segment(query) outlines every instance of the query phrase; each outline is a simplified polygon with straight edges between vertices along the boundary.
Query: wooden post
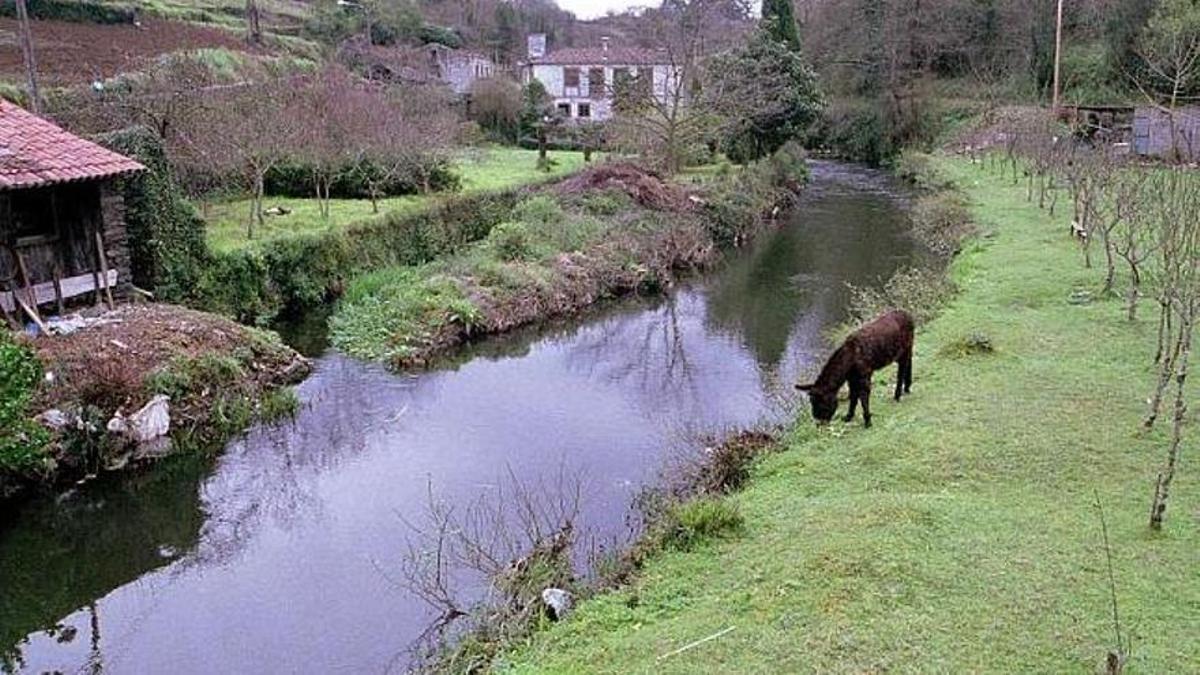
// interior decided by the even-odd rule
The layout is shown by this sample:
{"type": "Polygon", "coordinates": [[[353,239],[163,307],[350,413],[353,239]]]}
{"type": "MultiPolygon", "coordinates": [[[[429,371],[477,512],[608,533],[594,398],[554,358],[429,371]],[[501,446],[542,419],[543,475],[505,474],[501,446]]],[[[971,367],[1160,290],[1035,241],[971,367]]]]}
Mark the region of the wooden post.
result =
{"type": "Polygon", "coordinates": [[[18,23],[18,38],[21,48],[25,66],[30,99],[30,109],[36,114],[41,115],[41,101],[37,78],[37,67],[33,41],[29,23],[29,19],[25,0],[15,0],[18,23]]]}
{"type": "Polygon", "coordinates": [[[48,330],[38,313],[36,293],[33,283],[28,273],[23,256],[19,250],[14,250],[18,265],[18,269],[26,289],[28,301],[21,299],[19,292],[14,290],[13,296],[16,303],[43,332],[48,334],[48,330]]]}
{"type": "Polygon", "coordinates": [[[1064,0],[1057,0],[1057,8],[1054,65],[1053,76],[1052,111],[1057,118],[1060,106],[1060,75],[1062,40],[1062,27],[1063,5],[1064,0]]]}
{"type": "Polygon", "coordinates": [[[61,282],[61,265],[56,260],[53,271],[53,285],[55,293],[55,297],[58,314],[61,316],[65,314],[65,308],[61,282]]]}
{"type": "Polygon", "coordinates": [[[95,234],[95,238],[101,270],[102,282],[107,300],[108,309],[112,310],[116,308],[108,279],[109,269],[102,236],[98,230],[95,234]]]}

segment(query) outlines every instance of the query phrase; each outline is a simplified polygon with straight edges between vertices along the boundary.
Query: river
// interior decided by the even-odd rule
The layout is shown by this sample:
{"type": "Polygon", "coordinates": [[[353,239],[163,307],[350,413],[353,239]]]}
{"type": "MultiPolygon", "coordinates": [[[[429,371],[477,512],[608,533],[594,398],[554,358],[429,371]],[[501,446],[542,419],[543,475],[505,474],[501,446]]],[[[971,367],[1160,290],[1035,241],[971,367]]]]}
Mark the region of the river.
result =
{"type": "Polygon", "coordinates": [[[813,182],[789,219],[713,273],[681,286],[663,298],[623,300],[579,318],[467,346],[440,368],[417,374],[398,374],[330,352],[313,336],[296,343],[318,352],[314,374],[297,389],[303,406],[294,421],[254,429],[210,457],[177,457],[132,476],[109,477],[55,499],[34,499],[0,521],[0,670],[21,672],[196,673],[231,672],[381,672],[404,669],[407,646],[427,628],[437,613],[397,582],[397,574],[431,502],[462,505],[499,493],[511,478],[551,492],[568,483],[580,489],[580,525],[602,542],[624,535],[632,497],[661,470],[670,453],[704,435],[780,418],[796,377],[814,372],[828,349],[823,330],[845,317],[849,283],[871,286],[923,255],[907,234],[904,190],[883,173],[835,162],[813,162],[813,182]]]}

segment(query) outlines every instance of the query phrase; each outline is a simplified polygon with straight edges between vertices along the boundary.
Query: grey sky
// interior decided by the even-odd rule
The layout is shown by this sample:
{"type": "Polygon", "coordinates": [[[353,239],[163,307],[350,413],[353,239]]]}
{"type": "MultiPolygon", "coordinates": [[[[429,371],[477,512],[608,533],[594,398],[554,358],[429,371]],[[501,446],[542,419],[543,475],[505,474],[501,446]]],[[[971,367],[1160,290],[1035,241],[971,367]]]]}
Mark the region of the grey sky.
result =
{"type": "Polygon", "coordinates": [[[611,10],[618,12],[632,7],[654,6],[660,3],[656,0],[558,0],[558,5],[564,9],[572,12],[582,19],[590,19],[605,15],[611,10]]]}

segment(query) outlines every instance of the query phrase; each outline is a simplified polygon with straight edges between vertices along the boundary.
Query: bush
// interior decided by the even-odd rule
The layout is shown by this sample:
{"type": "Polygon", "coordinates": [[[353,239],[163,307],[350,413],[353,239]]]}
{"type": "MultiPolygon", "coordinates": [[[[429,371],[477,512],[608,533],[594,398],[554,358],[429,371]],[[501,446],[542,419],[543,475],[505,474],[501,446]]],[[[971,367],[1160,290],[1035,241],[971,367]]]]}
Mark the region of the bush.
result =
{"type": "Polygon", "coordinates": [[[120,181],[119,186],[124,196],[127,228],[134,284],[153,291],[161,300],[178,301],[192,293],[208,263],[204,222],[182,195],[172,175],[162,142],[152,131],[143,127],[133,127],[104,135],[97,139],[102,145],[135,159],[147,167],[148,171],[120,181]]]}
{"type": "Polygon", "coordinates": [[[14,343],[5,331],[0,330],[0,497],[3,497],[5,474],[27,474],[36,470],[44,459],[45,448],[49,441],[48,433],[39,425],[31,420],[30,407],[34,393],[42,378],[42,367],[40,362],[28,348],[14,343]]]}
{"type": "MultiPolygon", "coordinates": [[[[449,161],[444,158],[431,156],[415,162],[404,171],[389,177],[379,165],[366,160],[336,170],[336,178],[330,186],[330,197],[342,199],[366,199],[372,197],[372,184],[377,192],[376,197],[402,196],[432,191],[441,192],[456,192],[461,186],[461,179],[449,161]]],[[[302,198],[312,197],[315,192],[313,167],[297,162],[286,162],[273,167],[265,176],[264,189],[267,196],[302,198]]]]}
{"type": "Polygon", "coordinates": [[[943,256],[950,256],[960,252],[963,241],[973,233],[974,229],[968,207],[961,195],[952,191],[944,191],[920,197],[914,205],[912,215],[913,233],[923,244],[936,254],[943,256]]]}
{"type": "Polygon", "coordinates": [[[955,291],[954,285],[941,271],[917,268],[908,268],[896,272],[880,289],[852,287],[851,314],[853,321],[864,323],[889,310],[900,309],[907,311],[918,324],[931,320],[951,298],[955,291]]]}
{"type": "MultiPolygon", "coordinates": [[[[32,18],[42,20],[54,20],[85,23],[110,24],[133,24],[137,18],[137,9],[131,5],[83,0],[27,0],[27,11],[32,18]]],[[[14,0],[0,0],[0,17],[12,18],[16,16],[16,4],[14,0]]]]}
{"type": "Polygon", "coordinates": [[[846,159],[881,165],[890,160],[897,150],[890,141],[884,117],[879,107],[870,101],[843,101],[828,106],[817,123],[812,126],[807,134],[805,144],[809,147],[831,152],[846,159]]]}
{"type": "Polygon", "coordinates": [[[733,503],[725,499],[705,497],[673,505],[669,508],[663,521],[659,524],[662,546],[687,551],[704,542],[728,536],[741,530],[744,525],[744,518],[733,503]]]}
{"type": "Polygon", "coordinates": [[[508,222],[497,225],[488,236],[488,243],[502,260],[511,262],[531,258],[534,249],[529,230],[525,224],[516,222],[508,222]]]}

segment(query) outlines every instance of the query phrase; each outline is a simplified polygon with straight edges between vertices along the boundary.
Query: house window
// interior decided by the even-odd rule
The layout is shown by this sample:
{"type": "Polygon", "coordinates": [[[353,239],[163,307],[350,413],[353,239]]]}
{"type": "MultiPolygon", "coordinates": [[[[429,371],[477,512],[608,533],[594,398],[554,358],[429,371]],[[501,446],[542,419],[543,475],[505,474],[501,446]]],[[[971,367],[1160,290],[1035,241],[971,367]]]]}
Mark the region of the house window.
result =
{"type": "Polygon", "coordinates": [[[577,117],[582,118],[591,118],[591,107],[590,103],[579,103],[577,107],[577,117]]]}
{"type": "Polygon", "coordinates": [[[606,80],[604,68],[590,68],[588,72],[589,86],[589,94],[594,97],[603,95],[606,87],[606,80]]]}
{"type": "Polygon", "coordinates": [[[571,117],[571,105],[568,103],[558,103],[557,108],[558,114],[564,117],[571,117]]]}
{"type": "Polygon", "coordinates": [[[578,88],[580,85],[581,77],[580,68],[564,68],[564,86],[570,88],[578,88]]]}

